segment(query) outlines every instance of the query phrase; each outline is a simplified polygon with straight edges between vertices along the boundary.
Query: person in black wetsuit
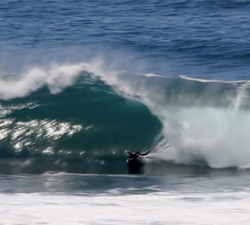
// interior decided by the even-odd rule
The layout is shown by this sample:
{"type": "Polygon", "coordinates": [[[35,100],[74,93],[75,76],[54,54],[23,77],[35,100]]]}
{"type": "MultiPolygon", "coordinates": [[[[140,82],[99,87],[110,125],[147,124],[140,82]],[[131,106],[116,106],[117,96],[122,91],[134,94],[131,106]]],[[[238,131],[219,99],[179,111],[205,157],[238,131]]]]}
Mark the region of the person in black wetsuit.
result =
{"type": "Polygon", "coordinates": [[[127,162],[129,162],[129,161],[138,159],[139,157],[147,155],[149,153],[143,154],[142,154],[138,152],[132,153],[134,152],[128,151],[125,152],[129,155],[128,156],[127,162]]]}
{"type": "Polygon", "coordinates": [[[128,156],[127,163],[129,171],[129,173],[140,173],[142,172],[142,168],[144,165],[143,161],[139,160],[141,157],[146,155],[150,152],[143,154],[142,154],[138,152],[132,153],[134,152],[128,151],[126,151],[126,152],[128,156]]]}

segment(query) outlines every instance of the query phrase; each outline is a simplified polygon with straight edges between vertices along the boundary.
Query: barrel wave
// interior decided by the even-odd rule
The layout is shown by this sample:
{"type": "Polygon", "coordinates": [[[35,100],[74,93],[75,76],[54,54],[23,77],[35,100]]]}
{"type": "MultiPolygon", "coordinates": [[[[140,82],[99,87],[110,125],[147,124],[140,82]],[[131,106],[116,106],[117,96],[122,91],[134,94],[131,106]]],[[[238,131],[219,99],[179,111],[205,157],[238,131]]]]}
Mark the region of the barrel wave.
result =
{"type": "Polygon", "coordinates": [[[2,74],[0,84],[1,88],[0,95],[1,99],[0,140],[1,172],[10,173],[26,172],[31,173],[39,173],[49,170],[89,173],[126,173],[126,167],[124,150],[143,151],[154,150],[145,158],[148,164],[157,163],[216,168],[248,168],[250,159],[248,131],[250,123],[249,114],[249,81],[227,81],[194,79],[184,76],[174,78],[152,74],[133,74],[125,72],[105,70],[100,63],[94,63],[81,63],[73,65],[54,65],[49,68],[32,68],[20,75],[2,74]]]}
{"type": "Polygon", "coordinates": [[[113,166],[118,162],[124,164],[125,158],[124,149],[130,149],[137,150],[148,149],[161,129],[162,125],[158,118],[142,103],[136,100],[127,98],[115,92],[113,88],[95,75],[83,69],[75,70],[73,66],[59,67],[60,73],[52,74],[55,70],[47,71],[40,69],[32,69],[17,79],[13,76],[7,79],[3,75],[1,84],[6,90],[2,89],[1,96],[1,130],[0,155],[3,162],[11,167],[14,161],[19,160],[26,162],[30,160],[32,165],[27,172],[43,172],[43,170],[68,170],[72,172],[96,172],[94,164],[99,167],[98,172],[104,172],[108,161],[114,165],[106,170],[115,172],[113,166]],[[42,168],[34,168],[38,163],[42,168]]]}

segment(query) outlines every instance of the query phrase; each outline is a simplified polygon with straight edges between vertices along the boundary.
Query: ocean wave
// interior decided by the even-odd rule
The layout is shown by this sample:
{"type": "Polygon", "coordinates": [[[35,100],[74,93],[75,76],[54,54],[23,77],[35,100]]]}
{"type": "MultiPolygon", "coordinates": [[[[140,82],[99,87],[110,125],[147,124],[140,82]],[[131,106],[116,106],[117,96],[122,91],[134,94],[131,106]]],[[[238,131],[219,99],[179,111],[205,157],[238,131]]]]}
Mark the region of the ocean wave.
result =
{"type": "Polygon", "coordinates": [[[22,75],[2,76],[0,82],[0,105],[1,109],[0,126],[0,154],[1,158],[31,159],[44,157],[53,161],[52,165],[61,160],[74,160],[85,164],[84,169],[88,171],[86,164],[90,167],[97,163],[104,170],[112,167],[112,161],[117,160],[121,163],[125,161],[124,149],[129,149],[137,151],[145,151],[154,148],[151,154],[146,158],[147,163],[164,161],[179,164],[194,165],[200,162],[209,167],[216,168],[236,167],[242,168],[249,164],[250,156],[248,149],[250,145],[248,134],[248,129],[250,122],[248,114],[250,105],[249,96],[249,81],[202,80],[185,76],[175,77],[169,77],[151,74],[133,74],[122,71],[110,71],[103,69],[102,62],[97,61],[92,63],[83,63],[68,65],[55,65],[49,68],[32,68],[22,75]],[[93,163],[86,163],[89,159],[93,163]]]}

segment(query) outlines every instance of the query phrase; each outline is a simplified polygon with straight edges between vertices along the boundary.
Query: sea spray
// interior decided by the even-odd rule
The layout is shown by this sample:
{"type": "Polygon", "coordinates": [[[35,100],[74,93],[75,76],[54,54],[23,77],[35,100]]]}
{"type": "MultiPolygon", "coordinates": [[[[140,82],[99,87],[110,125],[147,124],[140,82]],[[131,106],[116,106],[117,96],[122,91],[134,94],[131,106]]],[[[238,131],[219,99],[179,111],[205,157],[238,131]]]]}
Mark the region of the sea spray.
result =
{"type": "Polygon", "coordinates": [[[55,65],[47,69],[36,67],[30,69],[26,72],[22,74],[14,76],[13,74],[9,79],[4,75],[0,81],[0,99],[5,100],[13,99],[15,98],[28,96],[30,94],[45,86],[49,88],[52,94],[55,94],[60,92],[65,88],[74,84],[77,78],[82,70],[82,65],[55,65]]]}
{"type": "Polygon", "coordinates": [[[157,151],[155,151],[148,157],[155,161],[164,159],[175,163],[184,164],[204,164],[214,168],[220,168],[235,167],[240,168],[249,164],[250,158],[250,144],[248,136],[250,123],[249,116],[250,103],[249,98],[249,81],[233,81],[229,82],[214,80],[193,79],[184,75],[179,78],[169,78],[151,74],[130,76],[130,74],[121,73],[117,73],[111,79],[112,73],[107,77],[103,74],[102,79],[114,86],[118,92],[137,99],[144,103],[151,111],[155,115],[159,118],[163,125],[163,128],[160,141],[155,142],[157,151]]]}

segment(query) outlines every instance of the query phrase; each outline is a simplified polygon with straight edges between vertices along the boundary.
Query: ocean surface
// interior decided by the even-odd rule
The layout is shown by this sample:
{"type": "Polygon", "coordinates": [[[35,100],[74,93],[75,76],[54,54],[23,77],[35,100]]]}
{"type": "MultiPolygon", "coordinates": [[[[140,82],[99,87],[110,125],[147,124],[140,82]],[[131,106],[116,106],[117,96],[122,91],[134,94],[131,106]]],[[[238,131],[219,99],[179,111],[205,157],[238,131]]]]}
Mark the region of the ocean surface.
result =
{"type": "Polygon", "coordinates": [[[32,1],[2,0],[0,4],[0,217],[0,224],[16,225],[27,224],[163,224],[175,225],[250,224],[250,137],[250,27],[249,22],[250,0],[147,0],[143,1],[119,0],[106,1],[102,0],[67,0],[63,1],[51,0],[32,1]],[[145,164],[141,174],[128,174],[125,150],[144,153],[151,152],[143,158],[145,164]]]}

